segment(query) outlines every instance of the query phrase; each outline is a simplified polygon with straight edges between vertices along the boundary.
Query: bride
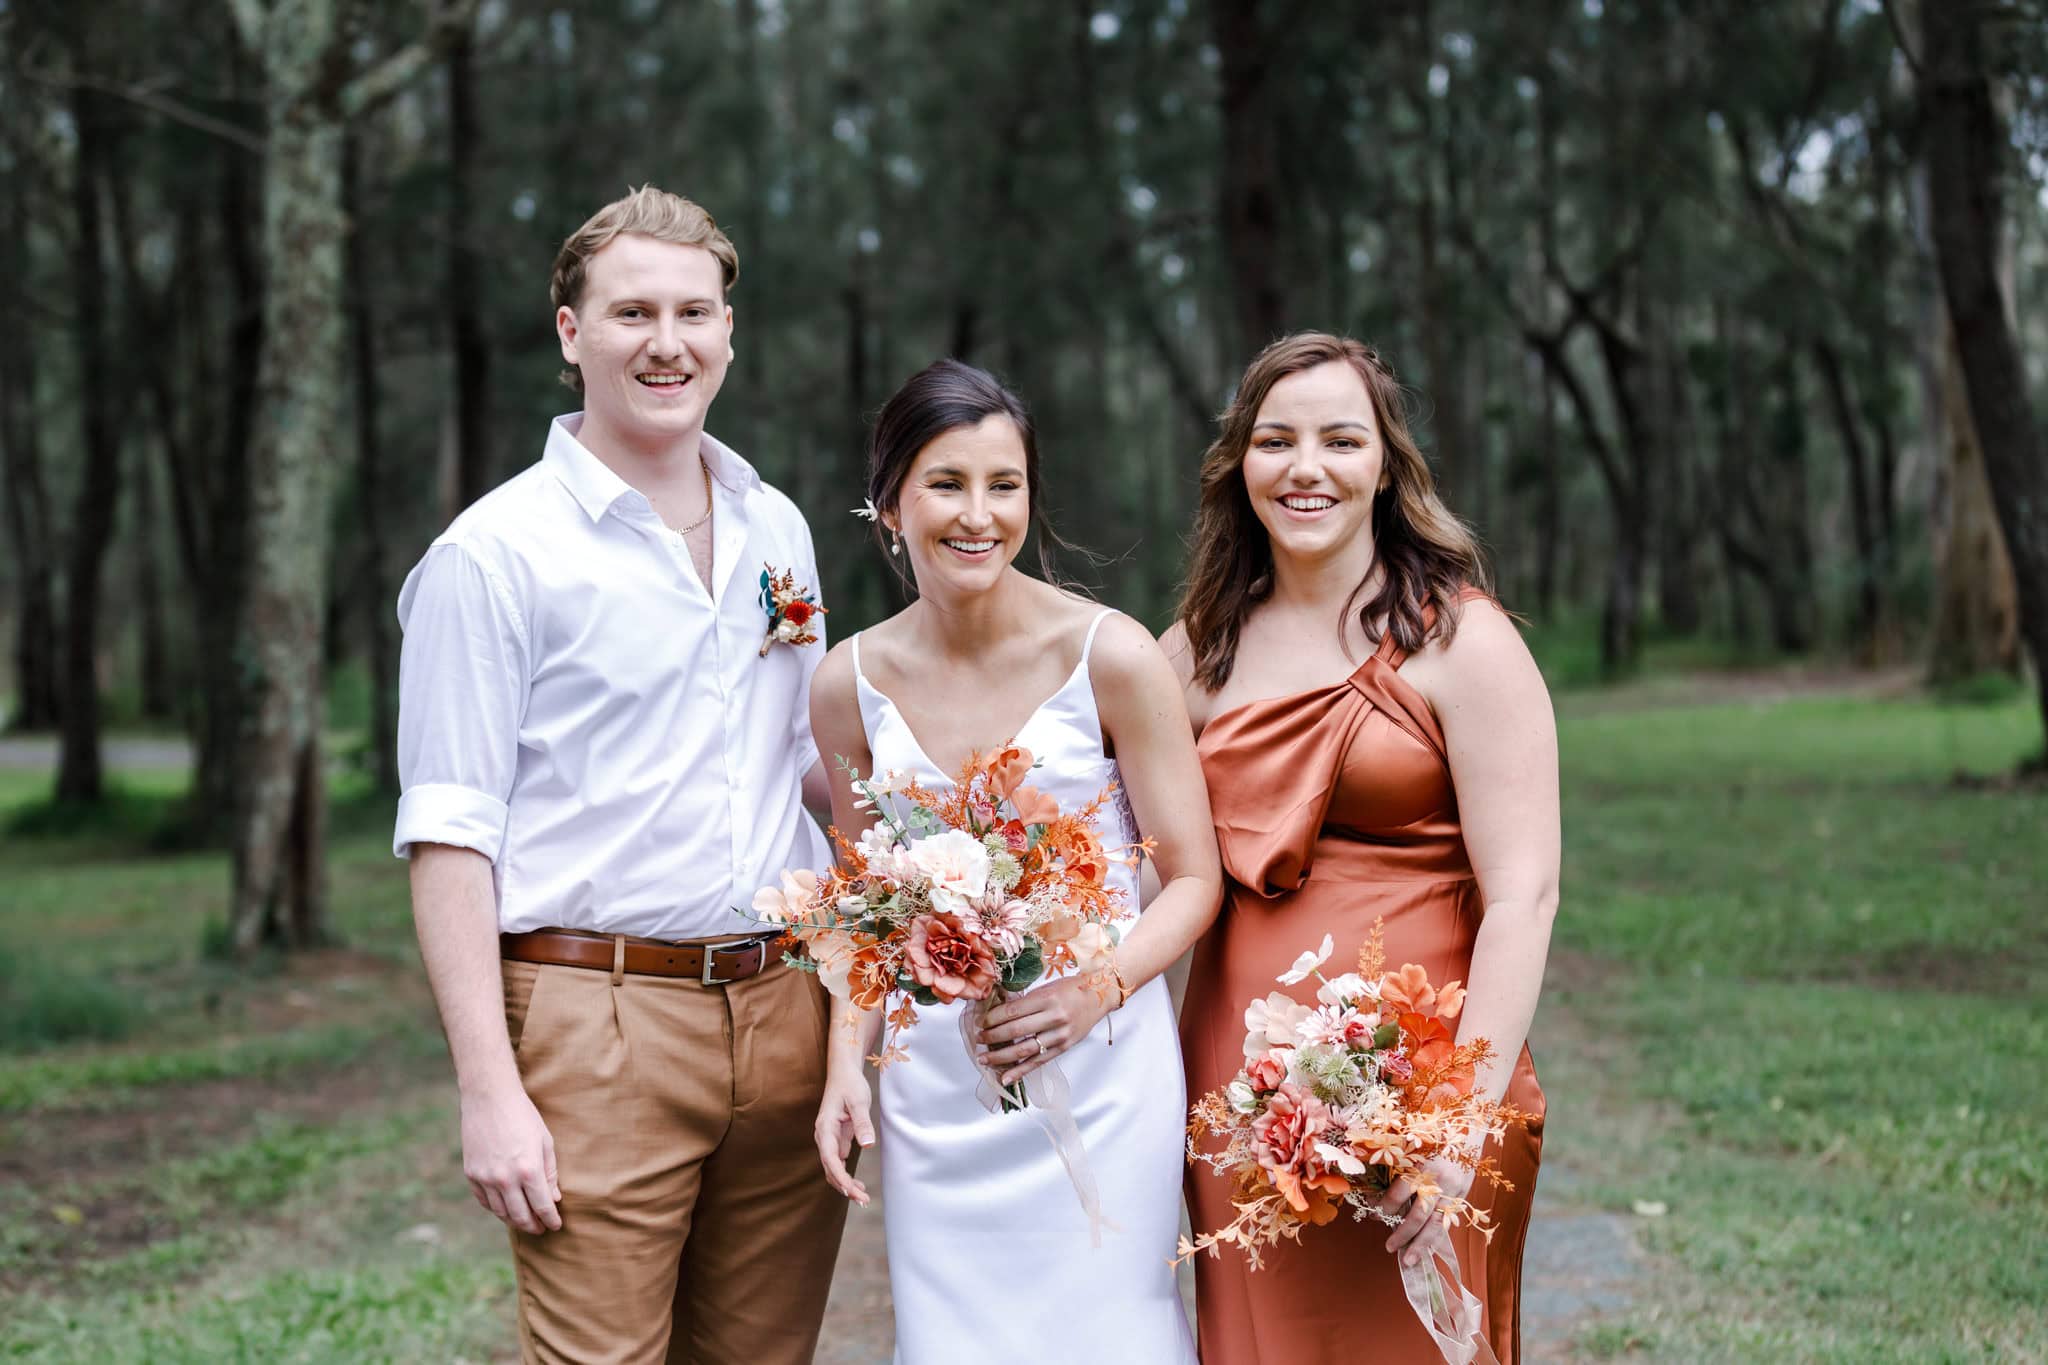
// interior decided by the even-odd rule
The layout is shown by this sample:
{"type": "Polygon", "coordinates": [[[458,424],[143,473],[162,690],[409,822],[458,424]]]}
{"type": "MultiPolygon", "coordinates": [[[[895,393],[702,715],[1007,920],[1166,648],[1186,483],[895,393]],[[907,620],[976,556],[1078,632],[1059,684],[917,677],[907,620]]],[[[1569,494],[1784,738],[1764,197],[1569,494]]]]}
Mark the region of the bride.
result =
{"type": "MultiPolygon", "coordinates": [[[[1115,779],[1127,797],[1103,805],[1106,844],[1151,837],[1162,890],[1139,917],[1135,871],[1115,866],[1128,914],[1113,964],[1092,981],[1062,976],[991,1008],[978,1035],[988,1063],[1007,1085],[1054,1061],[1065,1074],[1108,1231],[1091,1247],[1090,1222],[1046,1133],[1025,1113],[991,1113],[975,1098],[978,1074],[961,1041],[957,1004],[921,1008],[919,1025],[905,1035],[909,1055],[879,1072],[884,1208],[899,1365],[1097,1358],[1128,1365],[1193,1365],[1196,1356],[1169,1263],[1178,1233],[1186,1110],[1176,1030],[1164,972],[1214,920],[1221,878],[1204,783],[1176,675],[1144,627],[1013,567],[1039,519],[1040,470],[1031,422],[1021,402],[985,371],[944,360],[913,376],[881,410],[870,443],[867,488],[891,554],[907,560],[918,598],[902,612],[833,648],[814,678],[810,713],[819,752],[867,774],[897,772],[939,789],[967,762],[1012,740],[1041,760],[1031,783],[1067,810],[1083,805],[1115,779]]],[[[863,1207],[870,1193],[846,1162],[853,1143],[875,1142],[863,1058],[876,1048],[879,1011],[861,1012],[835,998],[828,1076],[815,1134],[828,1182],[863,1207]]],[[[833,819],[849,837],[871,821],[835,775],[833,819]]]]}

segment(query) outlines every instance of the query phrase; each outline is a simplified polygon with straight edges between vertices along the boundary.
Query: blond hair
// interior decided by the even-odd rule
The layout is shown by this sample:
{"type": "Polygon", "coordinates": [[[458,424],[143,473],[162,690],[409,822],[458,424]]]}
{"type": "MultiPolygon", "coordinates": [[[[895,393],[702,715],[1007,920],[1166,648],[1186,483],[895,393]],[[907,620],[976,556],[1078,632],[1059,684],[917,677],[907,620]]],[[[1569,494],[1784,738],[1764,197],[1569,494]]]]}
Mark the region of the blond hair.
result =
{"type": "MultiPolygon", "coordinates": [[[[1242,472],[1257,414],[1279,379],[1332,362],[1346,362],[1362,379],[1380,429],[1387,486],[1376,494],[1371,512],[1379,586],[1357,612],[1369,634],[1382,630],[1411,654],[1433,639],[1449,639],[1457,629],[1459,592],[1466,587],[1490,588],[1490,576],[1476,538],[1439,498],[1433,474],[1409,430],[1404,392],[1392,370],[1374,349],[1350,338],[1305,331],[1272,342],[1248,367],[1203,462],[1188,578],[1177,614],[1193,649],[1195,680],[1212,691],[1220,689],[1233,672],[1241,627],[1253,608],[1271,593],[1273,566],[1270,538],[1251,507],[1242,472]]],[[[1371,570],[1345,606],[1348,615],[1373,579],[1371,570]]]]}
{"type": "Polygon", "coordinates": [[[588,261],[621,234],[634,233],[669,243],[702,247],[711,253],[721,267],[723,289],[729,293],[738,276],[737,250],[706,210],[693,201],[648,184],[603,207],[564,241],[554,263],[550,288],[553,306],[576,308],[585,289],[588,261]]]}
{"type": "MultiPolygon", "coordinates": [[[[589,260],[623,233],[640,234],[663,242],[704,248],[718,261],[722,278],[722,296],[728,294],[738,278],[738,251],[706,210],[691,200],[647,184],[602,208],[564,241],[555,260],[550,281],[550,295],[556,309],[579,307],[586,285],[589,260]]],[[[572,366],[561,373],[563,384],[581,393],[581,373],[572,366]]]]}

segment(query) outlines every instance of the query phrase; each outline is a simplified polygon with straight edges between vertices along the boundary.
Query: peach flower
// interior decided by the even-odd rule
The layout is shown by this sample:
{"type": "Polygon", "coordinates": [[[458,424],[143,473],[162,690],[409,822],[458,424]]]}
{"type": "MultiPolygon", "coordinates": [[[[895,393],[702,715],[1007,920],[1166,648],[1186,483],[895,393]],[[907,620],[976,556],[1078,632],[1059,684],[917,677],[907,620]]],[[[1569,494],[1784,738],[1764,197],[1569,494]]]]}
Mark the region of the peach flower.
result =
{"type": "Polygon", "coordinates": [[[878,1008],[897,984],[894,971],[890,968],[877,944],[856,951],[849,975],[849,1002],[858,1009],[867,1010],[878,1008]]]}
{"type": "Polygon", "coordinates": [[[1025,825],[1037,825],[1048,824],[1059,818],[1058,802],[1030,787],[1020,787],[1011,794],[1010,799],[1016,811],[1019,822],[1025,825]]]}
{"type": "Polygon", "coordinates": [[[1275,1052],[1268,1052],[1248,1061],[1245,1075],[1256,1093],[1275,1092],[1288,1076],[1288,1064],[1275,1052]]]}
{"type": "Polygon", "coordinates": [[[1328,1222],[1328,1199],[1315,1196],[1342,1195],[1349,1185],[1342,1176],[1328,1170],[1315,1150],[1317,1138],[1331,1120],[1330,1109],[1312,1094],[1290,1084],[1284,1084],[1268,1098],[1266,1110],[1253,1121],[1253,1152],[1261,1168],[1296,1212],[1313,1214],[1312,1222],[1328,1222]]]}
{"type": "Polygon", "coordinates": [[[1039,925],[1038,937],[1045,946],[1053,947],[1070,942],[1079,934],[1085,922],[1081,916],[1065,909],[1061,909],[1054,912],[1039,925]]]}
{"type": "Polygon", "coordinates": [[[1459,981],[1453,981],[1441,988],[1432,988],[1425,968],[1409,962],[1396,971],[1385,974],[1381,980],[1381,998],[1401,1010],[1448,1019],[1455,1018],[1461,1009],[1465,991],[1459,981]]]}
{"type": "Polygon", "coordinates": [[[831,995],[844,999],[850,996],[849,977],[856,960],[856,948],[851,935],[836,929],[813,935],[806,943],[806,953],[816,965],[818,978],[831,995]]]}
{"type": "Polygon", "coordinates": [[[1035,760],[1031,752],[1014,744],[1002,747],[985,759],[981,765],[991,788],[1000,798],[1010,799],[1033,767],[1035,760]]]}
{"type": "Polygon", "coordinates": [[[979,840],[964,830],[950,829],[915,842],[906,854],[909,864],[929,880],[932,903],[941,911],[957,914],[965,910],[967,903],[981,897],[986,891],[990,860],[987,849],[979,840]]]}
{"type": "Polygon", "coordinates": [[[769,923],[785,923],[801,920],[818,887],[818,877],[809,868],[781,872],[781,885],[764,887],[756,892],[752,903],[755,914],[761,921],[769,923]]]}
{"type": "Polygon", "coordinates": [[[959,917],[935,911],[911,920],[905,959],[913,978],[944,1001],[985,998],[993,989],[999,977],[995,956],[988,945],[963,930],[959,917]]]}
{"type": "Polygon", "coordinates": [[[1248,1032],[1244,1047],[1246,1057],[1254,1057],[1275,1046],[1295,1047],[1299,1041],[1297,1030],[1308,1018],[1311,1012],[1308,1007],[1279,992],[1272,992],[1263,1000],[1253,1000],[1246,1009],[1245,1022],[1248,1032]]]}
{"type": "Polygon", "coordinates": [[[1103,924],[1091,921],[1083,924],[1070,941],[1070,948],[1074,956],[1077,969],[1083,973],[1094,972],[1112,965],[1117,944],[1115,939],[1103,924]]]}

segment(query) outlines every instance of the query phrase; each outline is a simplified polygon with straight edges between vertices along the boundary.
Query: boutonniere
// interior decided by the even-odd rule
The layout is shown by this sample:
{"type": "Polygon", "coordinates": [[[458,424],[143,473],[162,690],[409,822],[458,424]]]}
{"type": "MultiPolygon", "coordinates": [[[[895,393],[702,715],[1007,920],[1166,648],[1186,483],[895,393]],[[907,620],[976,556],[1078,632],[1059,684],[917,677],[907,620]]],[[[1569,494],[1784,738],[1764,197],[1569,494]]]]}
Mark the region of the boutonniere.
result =
{"type": "Polygon", "coordinates": [[[818,603],[812,591],[797,584],[792,571],[776,572],[772,566],[765,566],[760,578],[760,601],[768,620],[768,630],[759,651],[759,657],[765,657],[776,642],[799,646],[816,643],[819,638],[812,627],[815,618],[829,611],[818,603]]]}

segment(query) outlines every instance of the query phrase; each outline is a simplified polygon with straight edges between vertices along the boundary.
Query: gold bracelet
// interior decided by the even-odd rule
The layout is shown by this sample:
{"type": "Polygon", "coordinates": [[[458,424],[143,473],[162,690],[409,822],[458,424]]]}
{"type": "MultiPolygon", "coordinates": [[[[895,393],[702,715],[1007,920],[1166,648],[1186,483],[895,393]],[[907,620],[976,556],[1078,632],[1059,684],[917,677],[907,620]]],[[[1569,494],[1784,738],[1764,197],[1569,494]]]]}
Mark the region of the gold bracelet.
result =
{"type": "Polygon", "coordinates": [[[1131,989],[1123,977],[1119,967],[1112,960],[1109,969],[1119,991],[1119,997],[1115,1009],[1121,1009],[1128,1000],[1131,993],[1131,989]]]}

